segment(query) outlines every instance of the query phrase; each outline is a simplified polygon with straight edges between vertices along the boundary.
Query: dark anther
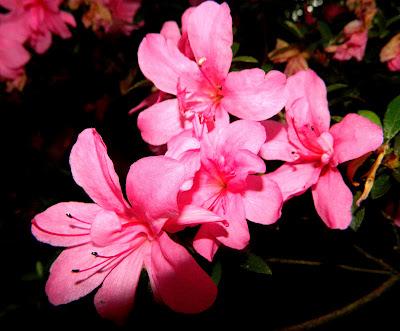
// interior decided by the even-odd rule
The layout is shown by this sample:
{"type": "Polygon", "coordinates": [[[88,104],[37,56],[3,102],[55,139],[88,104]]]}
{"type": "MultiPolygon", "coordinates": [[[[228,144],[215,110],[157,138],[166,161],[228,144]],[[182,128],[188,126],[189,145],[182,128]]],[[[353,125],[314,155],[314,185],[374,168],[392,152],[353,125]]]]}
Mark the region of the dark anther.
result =
{"type": "Polygon", "coordinates": [[[72,218],[72,214],[67,212],[66,215],[67,217],[72,218]]]}
{"type": "Polygon", "coordinates": [[[71,271],[74,273],[79,273],[80,271],[80,269],[72,269],[71,271]]]}
{"type": "Polygon", "coordinates": [[[98,253],[96,252],[91,252],[92,255],[96,257],[98,256],[98,253]]]}

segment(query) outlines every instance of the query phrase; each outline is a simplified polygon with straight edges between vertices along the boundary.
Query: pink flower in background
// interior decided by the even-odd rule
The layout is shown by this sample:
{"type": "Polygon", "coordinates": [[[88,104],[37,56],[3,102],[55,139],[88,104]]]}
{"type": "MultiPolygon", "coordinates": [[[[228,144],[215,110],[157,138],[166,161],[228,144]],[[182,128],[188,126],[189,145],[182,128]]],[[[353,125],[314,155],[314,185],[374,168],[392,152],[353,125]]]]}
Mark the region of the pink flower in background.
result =
{"type": "Polygon", "coordinates": [[[71,34],[68,28],[68,25],[75,27],[76,25],[74,18],[71,14],[60,10],[61,0],[0,0],[0,5],[9,10],[10,12],[0,17],[0,22],[17,22],[23,26],[22,28],[28,30],[28,41],[38,54],[44,53],[50,46],[52,39],[52,34],[55,34],[65,39],[71,37],[71,34]]]}
{"type": "Polygon", "coordinates": [[[0,23],[0,79],[16,80],[20,77],[24,75],[24,66],[30,60],[30,55],[23,45],[27,37],[27,32],[21,25],[16,22],[7,22],[3,23],[0,23]]]}
{"type": "Polygon", "coordinates": [[[390,40],[382,49],[380,53],[380,61],[382,62],[386,62],[389,70],[392,71],[400,71],[400,32],[390,39],[390,40]]]}
{"type": "MultiPolygon", "coordinates": [[[[186,138],[186,144],[181,148],[196,153],[202,165],[193,178],[193,186],[187,191],[181,193],[179,201],[185,205],[189,203],[208,209],[227,220],[230,226],[226,227],[218,223],[203,224],[194,238],[193,246],[199,254],[211,261],[220,244],[237,249],[243,249],[249,242],[249,233],[246,218],[254,222],[264,224],[272,224],[280,217],[282,204],[282,195],[277,184],[265,176],[257,175],[265,172],[265,163],[257,155],[265,140],[265,131],[261,124],[246,120],[238,120],[225,127],[217,128],[208,134],[204,134],[200,144],[200,149],[196,151],[195,144],[186,138]]],[[[191,163],[197,156],[192,154],[191,163]]]]}
{"type": "Polygon", "coordinates": [[[182,17],[182,35],[176,24],[172,22],[164,34],[148,34],[140,44],[138,54],[139,66],[146,77],[153,82],[159,90],[177,96],[177,98],[160,102],[145,110],[138,116],[138,126],[145,141],[154,145],[162,145],[186,128],[195,127],[197,136],[202,134],[205,125],[210,132],[215,126],[225,126],[230,122],[228,113],[244,119],[259,120],[268,118],[279,112],[286,102],[285,86],[286,80],[285,75],[276,71],[271,71],[266,75],[262,69],[253,69],[229,73],[232,57],[232,21],[227,3],[220,5],[211,1],[206,1],[197,7],[189,8],[182,17]]]}
{"type": "Polygon", "coordinates": [[[86,28],[90,27],[95,31],[102,29],[106,32],[121,32],[128,35],[135,29],[141,26],[143,22],[136,24],[133,23],[134,18],[141,5],[141,0],[69,0],[69,6],[72,10],[76,10],[83,4],[89,5],[89,9],[83,14],[82,21],[86,28]]]}
{"type": "Polygon", "coordinates": [[[365,27],[362,21],[358,20],[354,20],[346,25],[343,31],[345,39],[344,43],[339,45],[333,45],[326,48],[327,52],[334,52],[333,58],[340,61],[345,61],[354,58],[358,61],[360,61],[363,59],[368,39],[368,31],[365,27]]]}
{"type": "Polygon", "coordinates": [[[198,265],[193,258],[182,246],[171,240],[165,231],[208,222],[227,223],[222,218],[207,210],[193,205],[185,205],[178,209],[177,196],[184,179],[184,168],[178,161],[160,156],[143,158],[132,165],[128,174],[126,183],[128,202],[124,198],[117,175],[109,158],[103,141],[94,129],[87,129],[81,133],[71,152],[70,161],[73,176],[76,181],[96,203],[65,202],[54,205],[36,216],[32,222],[32,232],[37,239],[48,244],[67,247],[52,265],[46,287],[46,292],[51,303],[56,305],[63,304],[76,300],[90,293],[101,285],[94,298],[96,308],[101,316],[119,322],[123,321],[132,307],[137,285],[142,268],[146,268],[155,297],[177,312],[193,313],[205,310],[212,304],[216,296],[217,288],[209,277],[198,265]]]}
{"type": "Polygon", "coordinates": [[[352,220],[351,209],[353,199],[351,191],[344,182],[337,168],[338,164],[354,159],[378,148],[383,140],[382,129],[364,117],[354,114],[347,114],[341,122],[329,128],[330,117],[326,95],[326,87],[322,80],[311,70],[306,70],[298,73],[288,79],[289,100],[286,106],[286,118],[287,124],[271,121],[264,122],[267,134],[267,140],[260,153],[262,157],[268,160],[283,160],[287,162],[275,171],[266,175],[271,179],[275,180],[281,189],[285,200],[303,193],[311,187],[315,206],[318,213],[329,228],[346,229],[352,220]]]}

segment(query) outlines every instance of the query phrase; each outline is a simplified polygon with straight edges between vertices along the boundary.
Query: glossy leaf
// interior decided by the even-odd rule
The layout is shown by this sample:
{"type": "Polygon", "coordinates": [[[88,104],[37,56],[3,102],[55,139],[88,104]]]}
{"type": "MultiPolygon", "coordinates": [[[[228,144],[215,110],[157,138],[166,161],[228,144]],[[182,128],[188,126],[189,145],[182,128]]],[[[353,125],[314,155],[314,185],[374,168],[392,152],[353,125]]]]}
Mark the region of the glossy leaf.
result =
{"type": "Polygon", "coordinates": [[[360,110],[359,109],[358,114],[370,120],[374,123],[382,127],[382,123],[379,117],[375,112],[368,110],[360,110]]]}
{"type": "Polygon", "coordinates": [[[387,140],[389,140],[393,138],[400,130],[400,96],[398,96],[392,100],[389,104],[386,112],[384,118],[384,135],[387,140]]]}

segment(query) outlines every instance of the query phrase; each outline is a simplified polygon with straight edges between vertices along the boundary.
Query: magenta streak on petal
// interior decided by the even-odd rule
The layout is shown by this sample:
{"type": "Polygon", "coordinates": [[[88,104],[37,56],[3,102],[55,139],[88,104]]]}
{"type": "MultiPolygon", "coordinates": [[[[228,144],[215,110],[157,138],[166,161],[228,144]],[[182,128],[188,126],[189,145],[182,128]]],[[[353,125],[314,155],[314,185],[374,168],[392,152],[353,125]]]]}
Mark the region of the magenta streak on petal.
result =
{"type": "MultiPolygon", "coordinates": [[[[65,234],[53,232],[45,229],[39,226],[36,220],[32,220],[32,224],[36,227],[41,231],[45,233],[46,233],[58,236],[66,237],[83,236],[90,235],[90,232],[85,233],[71,234],[65,234]]],[[[88,229],[84,228],[86,229],[84,230],[90,230],[88,229]]]]}

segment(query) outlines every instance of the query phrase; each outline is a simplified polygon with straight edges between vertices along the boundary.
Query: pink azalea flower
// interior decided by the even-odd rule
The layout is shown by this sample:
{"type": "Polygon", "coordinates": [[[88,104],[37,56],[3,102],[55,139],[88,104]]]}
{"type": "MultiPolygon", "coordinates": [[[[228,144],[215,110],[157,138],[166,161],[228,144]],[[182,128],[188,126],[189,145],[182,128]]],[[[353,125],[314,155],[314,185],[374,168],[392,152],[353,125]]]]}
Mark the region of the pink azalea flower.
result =
{"type": "Polygon", "coordinates": [[[386,62],[389,70],[392,71],[400,71],[400,32],[390,39],[390,40],[382,49],[380,53],[380,61],[382,62],[386,62]]]}
{"type": "Polygon", "coordinates": [[[23,45],[27,37],[26,30],[23,29],[21,25],[15,22],[7,22],[3,23],[0,23],[0,79],[2,78],[10,80],[16,80],[24,74],[24,66],[30,60],[30,55],[23,45]]]}
{"type": "Polygon", "coordinates": [[[133,21],[134,17],[139,9],[141,4],[141,0],[92,0],[88,1],[82,0],[70,0],[70,8],[74,10],[78,9],[81,4],[89,4],[89,10],[82,16],[82,21],[86,28],[91,27],[95,32],[102,28],[106,32],[121,32],[128,35],[135,29],[141,26],[143,22],[134,25],[133,21]]]}
{"type": "Polygon", "coordinates": [[[353,198],[350,190],[344,182],[337,168],[339,164],[359,157],[379,147],[384,139],[381,128],[364,117],[354,114],[347,114],[341,122],[329,128],[330,120],[325,83],[311,70],[306,70],[298,73],[288,79],[289,102],[286,106],[286,118],[287,124],[271,121],[265,121],[264,125],[268,134],[266,143],[262,148],[260,154],[263,158],[270,160],[274,159],[288,161],[275,171],[267,175],[271,179],[275,180],[280,187],[285,200],[303,193],[311,187],[315,206],[318,213],[329,228],[346,229],[352,220],[351,209],[353,198]]]}
{"type": "Polygon", "coordinates": [[[197,132],[202,132],[200,126],[207,126],[210,132],[214,126],[223,126],[229,123],[229,113],[240,118],[258,120],[269,118],[280,111],[286,100],[285,86],[286,80],[285,75],[276,71],[271,71],[266,75],[262,69],[253,69],[229,73],[232,57],[231,45],[233,41],[232,24],[229,7],[226,3],[220,5],[211,1],[205,1],[197,7],[189,8],[182,17],[182,35],[175,24],[173,35],[174,41],[162,34],[148,34],[140,44],[138,54],[139,66],[146,77],[153,82],[158,89],[178,97],[155,104],[138,115],[138,125],[144,140],[153,145],[163,144],[186,128],[191,128],[194,124],[197,132]]]}
{"type": "Polygon", "coordinates": [[[278,186],[271,180],[265,176],[257,175],[265,172],[265,163],[257,155],[265,140],[265,131],[260,123],[246,120],[238,120],[225,127],[217,128],[202,137],[198,151],[195,147],[195,142],[186,137],[185,146],[181,148],[181,155],[186,157],[190,165],[187,169],[196,169],[195,161],[197,156],[200,160],[200,168],[196,173],[193,180],[193,186],[188,190],[181,193],[179,200],[183,205],[190,203],[207,209],[227,220],[230,226],[226,227],[216,224],[202,224],[195,238],[193,245],[197,252],[207,259],[211,261],[220,244],[237,249],[242,249],[249,243],[249,233],[246,218],[256,223],[267,224],[273,223],[280,217],[282,204],[282,195],[278,186]],[[191,155],[183,154],[184,150],[190,151],[191,155]]]}
{"type": "Polygon", "coordinates": [[[216,286],[185,249],[170,238],[165,231],[206,222],[225,222],[222,218],[207,210],[193,205],[185,205],[178,209],[177,196],[184,179],[184,168],[178,161],[162,156],[147,157],[136,162],[131,166],[126,182],[128,202],[124,198],[117,175],[109,158],[104,143],[98,133],[93,129],[87,129],[81,133],[71,152],[70,161],[73,177],[92,199],[95,203],[65,202],[54,205],[36,216],[32,222],[32,232],[38,240],[56,246],[67,247],[52,265],[46,287],[46,292],[51,303],[56,305],[63,304],[76,300],[88,294],[101,285],[94,298],[95,305],[101,316],[119,322],[124,320],[133,304],[136,288],[142,268],[146,268],[154,294],[161,301],[177,312],[193,313],[205,310],[213,303],[217,292],[216,286]]]}
{"type": "Polygon", "coordinates": [[[367,43],[368,39],[368,30],[364,26],[363,22],[359,20],[354,20],[346,25],[344,29],[345,42],[343,44],[336,46],[331,46],[326,49],[334,52],[333,58],[340,61],[345,61],[354,58],[358,61],[362,60],[364,56],[367,43]]]}
{"type": "Polygon", "coordinates": [[[75,27],[76,25],[74,18],[71,14],[60,10],[61,0],[0,0],[0,5],[9,10],[10,12],[2,16],[0,20],[10,22],[15,21],[22,25],[28,32],[28,41],[37,53],[43,53],[50,47],[53,33],[64,39],[69,38],[71,34],[67,26],[68,25],[75,27]]]}
{"type": "Polygon", "coordinates": [[[113,24],[109,27],[109,31],[121,31],[128,36],[134,29],[136,29],[143,24],[138,25],[133,23],[134,16],[135,16],[141,5],[141,0],[104,0],[105,5],[110,11],[112,15],[113,24]]]}

